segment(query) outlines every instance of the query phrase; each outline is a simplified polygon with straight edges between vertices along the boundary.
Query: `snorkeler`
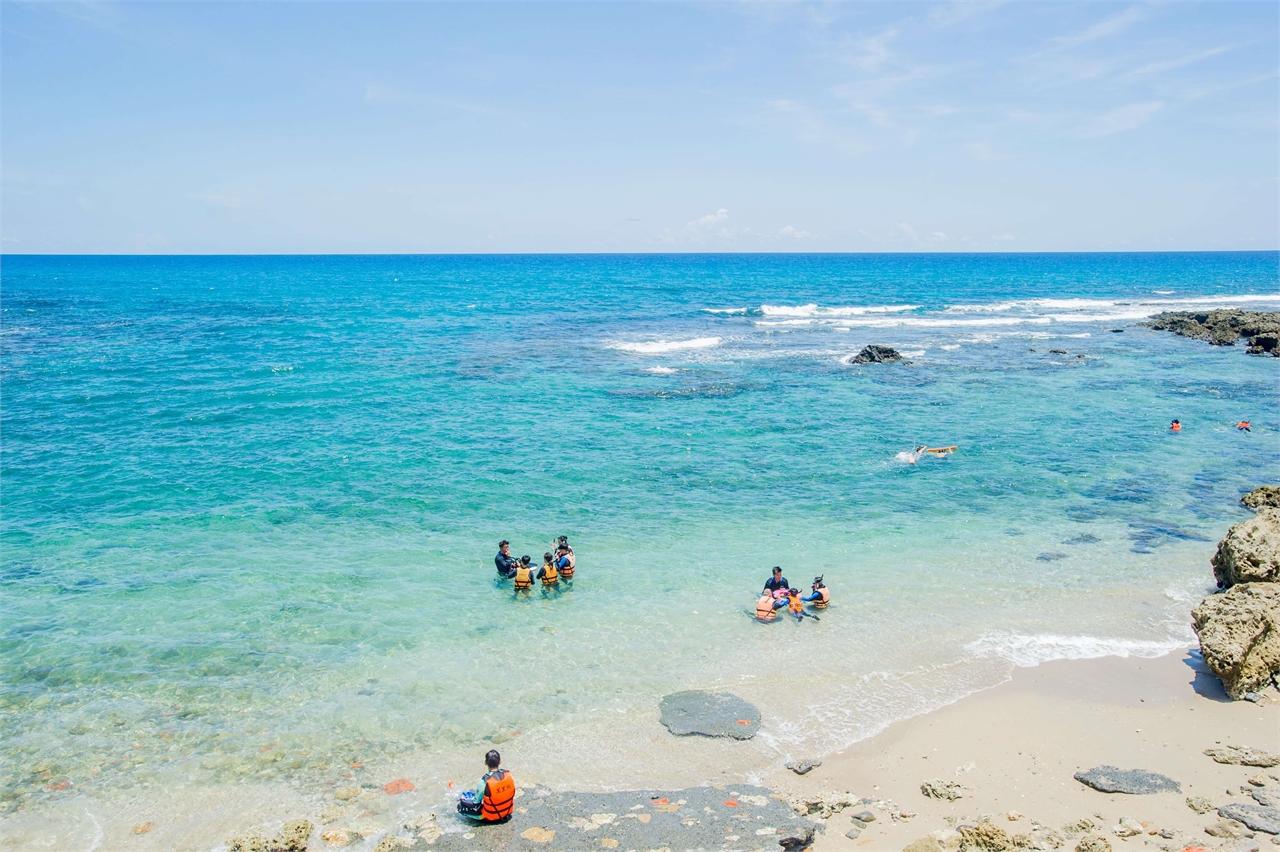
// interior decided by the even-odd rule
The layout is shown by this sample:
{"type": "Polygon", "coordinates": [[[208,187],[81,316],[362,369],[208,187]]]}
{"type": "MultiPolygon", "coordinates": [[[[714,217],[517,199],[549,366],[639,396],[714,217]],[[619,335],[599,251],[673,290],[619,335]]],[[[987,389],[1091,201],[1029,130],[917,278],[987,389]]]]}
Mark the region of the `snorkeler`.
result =
{"type": "Polygon", "coordinates": [[[1178,419],[1174,419],[1171,424],[1169,428],[1171,432],[1176,433],[1180,432],[1182,427],[1178,419]]]}
{"type": "Polygon", "coordinates": [[[1242,431],[1247,431],[1251,432],[1251,427],[1249,421],[1245,420],[1236,424],[1237,430],[1242,431]]]}
{"type": "Polygon", "coordinates": [[[811,594],[802,597],[801,600],[806,603],[810,603],[813,607],[819,609],[826,608],[830,601],[829,591],[824,582],[824,575],[818,575],[813,581],[811,594]]]}

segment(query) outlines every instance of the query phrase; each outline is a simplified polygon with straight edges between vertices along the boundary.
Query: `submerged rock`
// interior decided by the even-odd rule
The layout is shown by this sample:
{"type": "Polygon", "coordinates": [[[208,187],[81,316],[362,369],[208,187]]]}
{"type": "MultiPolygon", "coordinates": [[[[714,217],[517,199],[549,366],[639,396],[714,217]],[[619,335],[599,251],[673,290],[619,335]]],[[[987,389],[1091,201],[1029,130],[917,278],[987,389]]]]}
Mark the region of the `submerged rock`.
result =
{"type": "Polygon", "coordinates": [[[1231,527],[1220,542],[1211,563],[1219,587],[1228,588],[1238,583],[1255,582],[1275,582],[1280,579],[1280,508],[1261,507],[1254,517],[1231,527]]]}
{"type": "Polygon", "coordinates": [[[1280,671],[1280,583],[1243,583],[1234,586],[1224,593],[1209,596],[1192,611],[1194,629],[1199,638],[1202,655],[1213,674],[1220,678],[1226,691],[1232,698],[1239,699],[1246,693],[1267,686],[1275,672],[1280,671]]]}
{"type": "Polygon", "coordinates": [[[1205,749],[1204,754],[1210,757],[1217,763],[1227,765],[1239,765],[1266,768],[1280,765],[1280,755],[1247,746],[1228,745],[1221,748],[1205,749]]]}
{"type": "Polygon", "coordinates": [[[697,735],[745,740],[754,737],[759,728],[761,716],[757,708],[735,695],[724,693],[712,693],[701,691],[685,691],[664,696],[660,704],[661,722],[674,735],[697,735]]]}
{"type": "Polygon", "coordinates": [[[1280,508],[1280,486],[1265,485],[1254,489],[1242,496],[1240,501],[1242,505],[1257,510],[1265,507],[1274,508],[1280,508]]]}
{"type": "Polygon", "coordinates": [[[1257,804],[1243,803],[1231,803],[1218,809],[1219,816],[1225,819],[1236,820],[1254,830],[1274,835],[1280,834],[1280,809],[1257,804]]]}
{"type": "Polygon", "coordinates": [[[1280,356],[1280,312],[1265,312],[1228,309],[1207,311],[1165,312],[1157,315],[1141,325],[1158,330],[1168,330],[1178,335],[1207,341],[1214,345],[1231,346],[1241,337],[1249,339],[1248,354],[1268,354],[1280,356]]]}
{"type": "Polygon", "coordinates": [[[891,347],[873,344],[864,347],[850,362],[856,364],[879,363],[888,363],[902,360],[901,354],[891,347]]]}
{"type": "Polygon", "coordinates": [[[1076,772],[1073,778],[1094,789],[1108,793],[1118,792],[1127,794],[1144,795],[1165,792],[1181,792],[1180,784],[1166,776],[1138,769],[1123,770],[1113,766],[1104,765],[1090,769],[1086,772],[1076,772]]]}

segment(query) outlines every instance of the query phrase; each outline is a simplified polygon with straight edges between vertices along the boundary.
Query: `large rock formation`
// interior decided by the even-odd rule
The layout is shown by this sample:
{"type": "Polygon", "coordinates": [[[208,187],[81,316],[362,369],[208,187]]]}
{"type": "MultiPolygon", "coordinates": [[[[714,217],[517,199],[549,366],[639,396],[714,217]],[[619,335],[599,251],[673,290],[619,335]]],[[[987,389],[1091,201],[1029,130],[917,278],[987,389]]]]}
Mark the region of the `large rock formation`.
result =
{"type": "Polygon", "coordinates": [[[1164,312],[1141,324],[1154,329],[1171,331],[1179,335],[1207,341],[1214,345],[1225,346],[1233,345],[1241,336],[1249,340],[1248,354],[1268,354],[1280,357],[1280,312],[1264,312],[1227,309],[1207,311],[1164,312]]]}
{"type": "Polygon", "coordinates": [[[1202,655],[1210,670],[1221,679],[1228,694],[1237,699],[1268,684],[1273,674],[1280,670],[1280,583],[1239,583],[1223,593],[1209,596],[1192,611],[1195,630],[1199,638],[1202,655]]]}
{"type": "Polygon", "coordinates": [[[1229,588],[1237,583],[1258,582],[1275,582],[1280,580],[1280,509],[1261,507],[1255,517],[1232,526],[1221,541],[1211,563],[1219,588],[1229,588]]]}
{"type": "Polygon", "coordinates": [[[1280,486],[1264,485],[1252,490],[1241,497],[1241,504],[1249,508],[1256,510],[1266,507],[1275,508],[1280,508],[1280,486]]]}

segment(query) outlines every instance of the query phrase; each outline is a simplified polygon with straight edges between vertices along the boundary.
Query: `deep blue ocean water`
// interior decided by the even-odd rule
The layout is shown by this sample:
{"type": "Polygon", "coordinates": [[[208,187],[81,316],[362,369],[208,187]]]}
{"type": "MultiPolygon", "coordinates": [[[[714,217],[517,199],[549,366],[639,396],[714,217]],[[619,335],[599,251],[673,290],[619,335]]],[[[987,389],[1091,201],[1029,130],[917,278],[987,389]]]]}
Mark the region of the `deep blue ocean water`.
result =
{"type": "Polygon", "coordinates": [[[4,806],[152,783],[224,785],[244,776],[293,782],[338,777],[341,767],[401,764],[415,751],[435,760],[514,737],[530,763],[588,741],[622,766],[638,759],[607,746],[652,723],[658,697],[677,688],[732,687],[765,711],[759,755],[822,754],[1049,658],[1167,651],[1189,641],[1188,609],[1212,583],[1207,560],[1227,526],[1247,516],[1236,500],[1253,485],[1280,480],[1280,361],[1138,327],[1160,309],[1280,305],[1280,257],[1276,253],[1068,255],[804,255],[2,258],[0,442],[0,801],[4,806]],[[559,533],[573,541],[581,566],[572,591],[518,602],[492,578],[498,539],[535,559],[559,533]],[[774,563],[802,588],[823,573],[836,601],[819,622],[756,624],[745,613],[774,563]],[[912,364],[853,365],[848,358],[870,342],[898,347],[912,364]],[[902,456],[918,444],[960,447],[952,456],[906,464],[902,456]]]}

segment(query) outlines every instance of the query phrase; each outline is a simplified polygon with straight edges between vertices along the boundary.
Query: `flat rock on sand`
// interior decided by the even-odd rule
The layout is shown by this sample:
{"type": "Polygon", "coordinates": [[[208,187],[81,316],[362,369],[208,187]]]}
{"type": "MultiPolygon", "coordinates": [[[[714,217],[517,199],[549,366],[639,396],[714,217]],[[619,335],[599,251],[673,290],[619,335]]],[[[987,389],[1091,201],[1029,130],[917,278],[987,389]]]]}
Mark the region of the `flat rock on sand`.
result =
{"type": "Polygon", "coordinates": [[[441,823],[462,823],[469,838],[456,828],[449,829],[431,845],[432,852],[550,852],[599,852],[606,849],[634,850],[737,849],[762,849],[775,852],[808,844],[817,824],[800,816],[767,788],[738,784],[722,788],[702,787],[670,791],[643,790],[612,793],[552,793],[531,790],[517,800],[517,809],[510,822],[481,826],[458,817],[441,817],[441,823]]]}
{"type": "Polygon", "coordinates": [[[758,731],[761,717],[758,709],[737,696],[726,693],[712,693],[701,691],[685,691],[665,696],[660,703],[661,723],[676,735],[699,735],[715,737],[726,737],[741,740],[751,739],[758,731]]]}
{"type": "Polygon", "coordinates": [[[1252,766],[1265,768],[1280,765],[1280,755],[1247,746],[1229,745],[1220,748],[1205,749],[1204,754],[1210,757],[1219,764],[1252,766]]]}
{"type": "Polygon", "coordinates": [[[1082,772],[1076,772],[1073,778],[1094,789],[1108,793],[1116,792],[1141,795],[1169,792],[1181,792],[1180,784],[1166,776],[1138,769],[1126,770],[1104,765],[1082,772]]]}
{"type": "Polygon", "coordinates": [[[1259,804],[1243,803],[1231,803],[1218,809],[1219,816],[1225,819],[1237,820],[1255,831],[1259,831],[1274,835],[1280,835],[1280,808],[1268,807],[1259,804]]]}

